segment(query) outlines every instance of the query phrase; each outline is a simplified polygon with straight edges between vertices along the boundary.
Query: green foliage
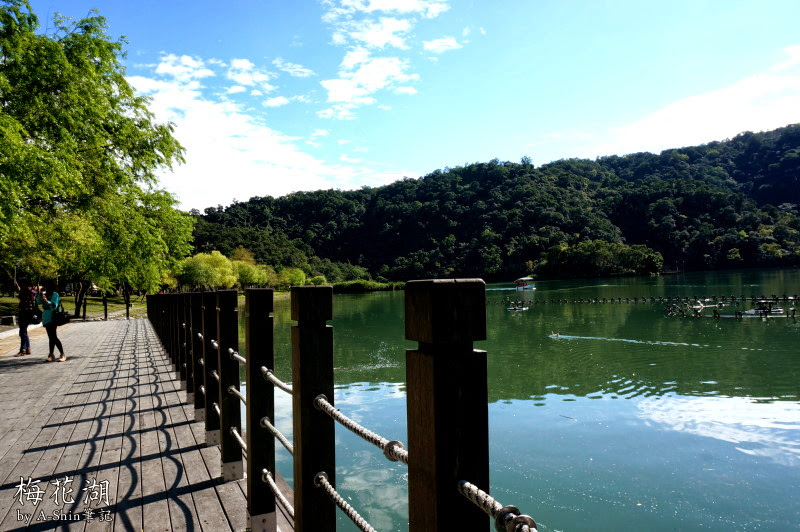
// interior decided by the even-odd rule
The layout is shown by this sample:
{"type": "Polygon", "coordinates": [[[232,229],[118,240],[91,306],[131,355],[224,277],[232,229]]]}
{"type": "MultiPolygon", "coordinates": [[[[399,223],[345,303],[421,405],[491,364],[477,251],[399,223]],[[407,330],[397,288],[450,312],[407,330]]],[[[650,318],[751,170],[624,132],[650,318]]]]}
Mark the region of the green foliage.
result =
{"type": "Polygon", "coordinates": [[[237,260],[232,260],[231,262],[233,273],[237,280],[236,283],[240,288],[251,287],[257,287],[266,285],[268,279],[266,270],[248,262],[237,260]]]}
{"type": "Polygon", "coordinates": [[[604,272],[652,272],[661,267],[695,269],[800,264],[800,124],[765,133],[745,133],[728,141],[666,151],[660,154],[644,153],[587,160],[566,159],[535,168],[528,158],[519,163],[492,161],[435,171],[419,179],[406,179],[381,187],[349,191],[329,190],[291,194],[280,198],[260,197],[196,214],[195,244],[201,249],[233,250],[238,244],[251,248],[258,262],[299,268],[311,275],[323,275],[333,283],[359,278],[384,280],[441,277],[483,277],[489,280],[506,280],[525,275],[537,264],[541,273],[562,259],[552,256],[554,246],[566,250],[565,264],[581,262],[591,270],[551,272],[547,275],[594,275],[604,272]],[[598,256],[591,262],[584,255],[597,252],[598,256]]]}
{"type": "Polygon", "coordinates": [[[305,272],[304,272],[298,268],[285,268],[278,273],[276,285],[277,288],[283,290],[287,290],[292,286],[301,286],[305,284],[306,276],[305,272]]]}
{"type": "Polygon", "coordinates": [[[238,281],[234,271],[234,267],[232,262],[218,251],[213,251],[209,253],[199,253],[180,262],[177,266],[177,277],[182,285],[198,290],[202,289],[209,290],[219,288],[230,288],[238,281]]]}
{"type": "Polygon", "coordinates": [[[0,266],[7,270],[16,267],[32,276],[92,279],[104,287],[118,285],[150,291],[159,285],[169,267],[188,252],[193,220],[175,210],[175,200],[170,194],[156,189],[156,171],[182,161],[182,148],[172,135],[172,126],[154,123],[145,98],[137,96],[125,78],[122,41],[112,40],[106,33],[106,20],[94,12],[77,22],[57,15],[48,26],[49,34],[37,33],[39,22],[26,0],[5,0],[0,6],[0,211],[0,266]]]}
{"type": "Polygon", "coordinates": [[[620,243],[611,243],[600,240],[582,241],[572,246],[565,244],[552,247],[548,252],[545,259],[535,266],[534,273],[539,277],[573,277],[658,274],[663,266],[663,259],[661,254],[641,245],[630,246],[620,243]]]}
{"type": "Polygon", "coordinates": [[[336,293],[360,293],[374,291],[382,291],[403,290],[405,283],[403,282],[397,282],[385,283],[367,280],[358,280],[356,281],[350,281],[335,283],[333,285],[333,291],[336,293]]]}

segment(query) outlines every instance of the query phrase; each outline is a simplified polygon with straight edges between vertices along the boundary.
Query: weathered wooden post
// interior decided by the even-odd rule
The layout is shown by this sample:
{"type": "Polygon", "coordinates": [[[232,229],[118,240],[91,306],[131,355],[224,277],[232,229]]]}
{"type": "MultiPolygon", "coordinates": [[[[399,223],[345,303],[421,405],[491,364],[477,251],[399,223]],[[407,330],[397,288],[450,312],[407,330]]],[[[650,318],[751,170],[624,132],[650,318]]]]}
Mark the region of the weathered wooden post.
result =
{"type": "Polygon", "coordinates": [[[298,322],[292,329],[292,372],[293,406],[294,489],[295,531],[335,530],[335,505],[331,503],[324,491],[315,487],[314,480],[317,472],[326,472],[331,485],[335,486],[335,459],[334,420],[321,411],[315,409],[313,402],[317,395],[324,394],[329,402],[333,404],[333,328],[325,323],[332,318],[332,286],[304,286],[291,288],[291,319],[298,322]]]}
{"type": "Polygon", "coordinates": [[[217,326],[219,391],[218,402],[220,410],[220,447],[222,478],[226,481],[235,480],[243,478],[242,449],[233,434],[232,429],[241,435],[241,403],[239,397],[229,392],[230,388],[240,392],[239,362],[231,357],[231,352],[238,353],[238,290],[219,290],[217,294],[217,326]]]}
{"type": "Polygon", "coordinates": [[[218,353],[216,337],[217,333],[216,312],[216,293],[211,291],[203,293],[202,327],[203,331],[203,366],[205,401],[206,445],[218,445],[220,441],[220,417],[214,406],[219,401],[219,383],[213,375],[217,375],[218,353]]]}
{"type": "Polygon", "coordinates": [[[275,532],[277,527],[275,497],[267,483],[262,480],[262,471],[267,469],[276,479],[275,464],[275,438],[270,432],[261,427],[261,420],[265,417],[274,424],[274,385],[265,379],[260,368],[274,369],[274,340],[273,317],[269,315],[273,310],[273,289],[247,289],[246,294],[245,325],[246,342],[247,406],[246,413],[248,461],[247,459],[247,487],[248,510],[250,517],[250,531],[255,532],[275,532]]]}
{"type": "Polygon", "coordinates": [[[193,390],[194,392],[193,396],[195,412],[195,421],[205,421],[205,395],[200,387],[204,385],[203,346],[204,345],[202,324],[203,316],[203,294],[200,292],[191,293],[191,327],[192,337],[191,339],[194,382],[193,390]]]}
{"type": "Polygon", "coordinates": [[[184,293],[185,323],[186,323],[185,330],[186,354],[185,364],[186,376],[186,390],[187,404],[194,404],[194,397],[195,391],[194,382],[195,362],[193,337],[192,312],[193,293],[184,293]]]}
{"type": "Polygon", "coordinates": [[[458,481],[465,480],[478,486],[488,493],[489,481],[487,379],[487,352],[473,349],[473,341],[486,339],[485,283],[480,279],[409,281],[405,288],[405,339],[419,342],[419,349],[407,351],[406,367],[409,458],[409,530],[473,530],[483,532],[489,528],[486,514],[457,492],[458,481]]]}
{"type": "Polygon", "coordinates": [[[176,353],[176,375],[180,382],[181,389],[186,389],[186,372],[187,368],[186,364],[187,356],[186,357],[187,349],[186,335],[187,329],[187,320],[185,310],[185,293],[178,293],[176,300],[178,327],[178,339],[176,353]]]}

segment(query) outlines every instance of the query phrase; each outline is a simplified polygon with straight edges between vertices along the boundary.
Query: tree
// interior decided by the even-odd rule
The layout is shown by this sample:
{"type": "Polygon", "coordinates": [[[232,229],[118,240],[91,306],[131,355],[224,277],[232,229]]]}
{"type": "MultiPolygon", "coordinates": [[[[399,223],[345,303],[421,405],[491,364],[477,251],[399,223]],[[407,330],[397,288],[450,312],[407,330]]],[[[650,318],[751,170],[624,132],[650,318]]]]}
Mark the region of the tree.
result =
{"type": "Polygon", "coordinates": [[[182,161],[182,147],[172,135],[173,125],[156,123],[147,107],[148,99],[136,95],[125,78],[123,40],[112,40],[106,33],[106,20],[95,12],[78,22],[55,15],[50,34],[38,34],[39,22],[26,0],[1,0],[0,15],[0,266],[7,269],[18,261],[34,274],[49,277],[97,278],[105,282],[152,289],[154,279],[162,277],[168,264],[185,253],[191,224],[174,210],[175,200],[168,194],[157,189],[156,171],[182,161]]]}
{"type": "Polygon", "coordinates": [[[192,288],[209,290],[219,288],[231,288],[237,281],[232,262],[218,251],[213,251],[209,253],[199,253],[189,258],[184,259],[177,267],[177,276],[181,283],[192,288]]]}

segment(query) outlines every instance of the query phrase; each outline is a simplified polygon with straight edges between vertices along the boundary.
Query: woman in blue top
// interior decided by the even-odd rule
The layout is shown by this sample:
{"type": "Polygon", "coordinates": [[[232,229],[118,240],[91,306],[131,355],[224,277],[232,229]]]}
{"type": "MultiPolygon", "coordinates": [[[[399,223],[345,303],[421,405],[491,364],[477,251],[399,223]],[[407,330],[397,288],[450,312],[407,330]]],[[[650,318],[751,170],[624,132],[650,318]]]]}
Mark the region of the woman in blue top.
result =
{"type": "Polygon", "coordinates": [[[49,354],[46,361],[50,362],[55,360],[53,349],[57,347],[60,353],[59,362],[66,361],[66,356],[61,343],[57,336],[57,326],[53,319],[53,312],[58,308],[60,301],[60,296],[55,290],[53,285],[49,284],[38,294],[36,302],[43,308],[42,317],[42,323],[48,335],[49,341],[49,354]]]}

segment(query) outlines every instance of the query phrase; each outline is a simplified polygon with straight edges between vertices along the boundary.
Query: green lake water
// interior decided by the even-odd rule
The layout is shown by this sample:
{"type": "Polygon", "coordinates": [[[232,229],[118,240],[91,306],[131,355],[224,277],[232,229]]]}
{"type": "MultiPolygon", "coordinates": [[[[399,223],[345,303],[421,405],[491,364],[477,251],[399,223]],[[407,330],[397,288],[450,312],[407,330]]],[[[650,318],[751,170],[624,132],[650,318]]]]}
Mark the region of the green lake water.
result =
{"type": "MultiPolygon", "coordinates": [[[[533,303],[555,299],[792,294],[800,293],[800,269],[686,274],[647,278],[539,282],[534,292],[520,294],[506,285],[487,285],[488,339],[474,346],[488,351],[491,494],[504,505],[514,504],[537,521],[540,531],[663,530],[800,530],[800,322],[789,318],[699,319],[664,316],[664,303],[533,303]],[[528,299],[529,311],[507,312],[505,299],[528,299]]],[[[390,440],[406,441],[405,350],[417,345],[403,339],[403,292],[334,296],[335,402],[340,411],[390,440]]],[[[407,531],[407,466],[388,462],[378,449],[337,425],[337,489],[378,531],[407,531]]],[[[289,301],[276,301],[276,375],[290,381],[289,301]]],[[[291,400],[285,393],[276,391],[276,426],[291,438],[291,400]]],[[[292,469],[290,456],[278,445],[278,471],[291,482],[292,469]]],[[[340,511],[339,530],[358,530],[340,511]]]]}

